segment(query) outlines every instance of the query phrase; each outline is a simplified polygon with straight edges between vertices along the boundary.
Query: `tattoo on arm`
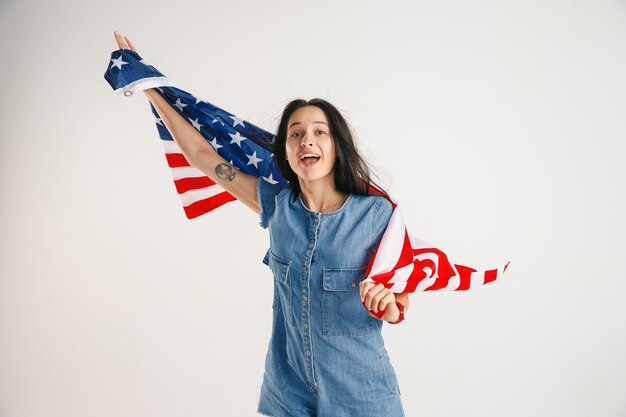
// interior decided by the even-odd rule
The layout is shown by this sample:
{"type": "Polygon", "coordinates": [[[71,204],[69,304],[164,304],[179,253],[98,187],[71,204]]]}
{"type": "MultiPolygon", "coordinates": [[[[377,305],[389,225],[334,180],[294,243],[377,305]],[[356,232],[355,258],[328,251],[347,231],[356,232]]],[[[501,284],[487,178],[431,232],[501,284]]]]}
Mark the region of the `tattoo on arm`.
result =
{"type": "Polygon", "coordinates": [[[232,166],[226,163],[221,163],[216,166],[215,171],[218,177],[223,180],[229,182],[233,181],[236,175],[236,169],[232,166]]]}

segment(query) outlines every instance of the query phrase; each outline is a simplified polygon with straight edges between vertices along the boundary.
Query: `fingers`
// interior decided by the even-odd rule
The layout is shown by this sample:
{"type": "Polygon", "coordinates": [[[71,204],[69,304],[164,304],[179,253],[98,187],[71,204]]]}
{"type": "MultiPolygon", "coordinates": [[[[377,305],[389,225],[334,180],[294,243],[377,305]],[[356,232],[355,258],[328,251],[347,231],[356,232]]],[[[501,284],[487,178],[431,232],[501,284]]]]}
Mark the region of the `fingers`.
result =
{"type": "Polygon", "coordinates": [[[118,31],[114,31],[114,36],[116,41],[119,48],[120,49],[129,49],[135,51],[137,51],[135,47],[132,43],[126,36],[122,36],[118,31]]]}
{"type": "Polygon", "coordinates": [[[360,282],[360,294],[361,302],[364,302],[365,295],[366,295],[368,291],[376,285],[376,284],[370,282],[364,283],[366,282],[360,282]]]}
{"type": "Polygon", "coordinates": [[[114,36],[119,49],[128,49],[125,41],[120,34],[116,31],[114,31],[114,36]]]}
{"type": "Polygon", "coordinates": [[[131,50],[136,51],[136,49],[130,40],[125,36],[124,37],[124,38],[127,42],[131,50]]]}
{"type": "Polygon", "coordinates": [[[365,283],[362,284],[360,289],[361,299],[367,309],[376,313],[383,310],[391,303],[395,303],[395,295],[381,284],[365,283]]]}
{"type": "Polygon", "coordinates": [[[383,288],[380,292],[375,295],[372,300],[372,304],[370,309],[376,313],[380,311],[384,311],[389,304],[394,304],[395,300],[393,293],[391,293],[389,289],[383,288]]]}
{"type": "Polygon", "coordinates": [[[365,284],[362,282],[360,282],[359,285],[359,290],[361,302],[365,301],[364,300],[364,291],[365,285],[369,285],[370,284],[365,284]]]}

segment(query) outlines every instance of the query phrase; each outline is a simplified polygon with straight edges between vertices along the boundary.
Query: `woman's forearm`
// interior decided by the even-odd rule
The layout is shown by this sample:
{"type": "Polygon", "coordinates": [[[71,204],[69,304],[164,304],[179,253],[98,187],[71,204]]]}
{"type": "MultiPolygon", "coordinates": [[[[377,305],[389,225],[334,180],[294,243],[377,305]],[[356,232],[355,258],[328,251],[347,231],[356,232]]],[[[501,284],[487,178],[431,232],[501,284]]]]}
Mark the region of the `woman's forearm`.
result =
{"type": "Polygon", "coordinates": [[[187,160],[191,163],[200,152],[215,152],[211,146],[195,127],[175,110],[159,93],[156,89],[152,88],[144,91],[149,100],[154,107],[178,146],[187,160]]]}
{"type": "Polygon", "coordinates": [[[260,213],[257,191],[257,177],[239,171],[219,154],[214,149],[193,125],[181,115],[154,89],[148,89],[144,92],[160,116],[174,140],[191,166],[197,168],[240,201],[257,213],[260,213]]]}

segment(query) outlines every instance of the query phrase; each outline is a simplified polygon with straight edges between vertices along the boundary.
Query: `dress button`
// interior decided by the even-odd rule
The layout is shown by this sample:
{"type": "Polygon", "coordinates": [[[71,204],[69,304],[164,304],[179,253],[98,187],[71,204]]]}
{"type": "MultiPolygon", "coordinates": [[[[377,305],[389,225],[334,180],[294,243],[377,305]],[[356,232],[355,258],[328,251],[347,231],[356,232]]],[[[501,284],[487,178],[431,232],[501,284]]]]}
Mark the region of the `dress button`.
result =
{"type": "Polygon", "coordinates": [[[311,353],[308,349],[305,353],[306,356],[310,356],[311,354],[311,353]]]}
{"type": "Polygon", "coordinates": [[[307,268],[303,268],[305,269],[303,271],[304,275],[308,275],[309,271],[307,268]]]}
{"type": "Polygon", "coordinates": [[[317,217],[315,217],[314,220],[314,222],[318,223],[319,222],[319,218],[317,217]]]}
{"type": "Polygon", "coordinates": [[[308,327],[308,323],[304,323],[303,327],[305,328],[303,329],[308,329],[309,325],[308,327]]]}
{"type": "Polygon", "coordinates": [[[308,244],[308,248],[313,248],[314,246],[314,242],[313,244],[312,242],[308,244]]]}
{"type": "Polygon", "coordinates": [[[303,301],[306,302],[308,301],[308,297],[306,296],[307,295],[303,296],[303,301]]]}

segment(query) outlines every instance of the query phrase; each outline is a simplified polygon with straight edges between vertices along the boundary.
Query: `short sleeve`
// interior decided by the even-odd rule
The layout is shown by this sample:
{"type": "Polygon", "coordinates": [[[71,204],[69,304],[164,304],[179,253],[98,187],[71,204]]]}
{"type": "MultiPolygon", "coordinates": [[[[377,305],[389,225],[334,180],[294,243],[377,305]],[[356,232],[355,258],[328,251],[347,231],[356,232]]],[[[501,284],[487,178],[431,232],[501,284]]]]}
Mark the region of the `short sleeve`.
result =
{"type": "Polygon", "coordinates": [[[372,237],[372,241],[377,245],[378,245],[384,233],[391,218],[393,211],[393,207],[390,201],[383,197],[375,197],[379,200],[374,207],[371,225],[372,237]]]}
{"type": "Polygon", "coordinates": [[[273,185],[259,177],[257,181],[257,190],[259,205],[261,210],[260,215],[260,226],[263,228],[267,228],[270,220],[274,213],[276,205],[275,197],[280,193],[283,188],[277,185],[273,185]]]}

